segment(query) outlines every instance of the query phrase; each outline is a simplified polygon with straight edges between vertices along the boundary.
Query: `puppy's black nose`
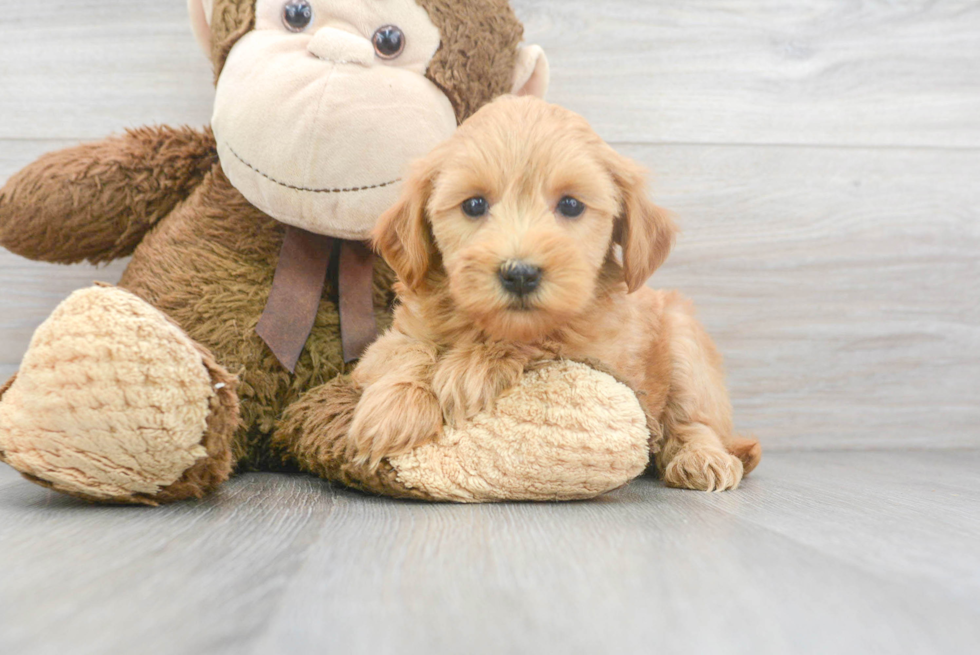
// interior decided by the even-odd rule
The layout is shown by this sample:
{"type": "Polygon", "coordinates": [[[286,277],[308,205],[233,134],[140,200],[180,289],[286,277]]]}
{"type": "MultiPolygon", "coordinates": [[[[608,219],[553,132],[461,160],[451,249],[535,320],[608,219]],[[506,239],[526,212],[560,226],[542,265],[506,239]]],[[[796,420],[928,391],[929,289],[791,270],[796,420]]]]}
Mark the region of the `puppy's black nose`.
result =
{"type": "Polygon", "coordinates": [[[540,284],[542,276],[542,268],[523,262],[516,261],[505,263],[497,273],[504,288],[510,293],[520,297],[528,296],[535,291],[540,284]]]}

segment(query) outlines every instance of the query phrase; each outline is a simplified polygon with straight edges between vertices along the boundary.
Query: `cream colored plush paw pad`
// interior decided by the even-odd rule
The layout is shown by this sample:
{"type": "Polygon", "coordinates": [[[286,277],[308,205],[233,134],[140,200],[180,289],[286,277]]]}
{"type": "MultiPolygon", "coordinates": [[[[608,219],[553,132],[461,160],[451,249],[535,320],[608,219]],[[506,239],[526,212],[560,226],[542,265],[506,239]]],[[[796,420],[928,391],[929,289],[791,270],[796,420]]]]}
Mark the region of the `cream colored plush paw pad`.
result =
{"type": "Polygon", "coordinates": [[[633,391],[610,376],[578,363],[558,362],[526,374],[519,384],[500,398],[492,411],[483,414],[456,430],[449,430],[439,441],[390,460],[400,483],[437,499],[461,502],[484,502],[498,500],[568,500],[590,498],[620,487],[641,474],[649,463],[649,436],[645,415],[633,391]]]}
{"type": "Polygon", "coordinates": [[[61,490],[100,499],[123,498],[138,494],[153,494],[178,480],[206,451],[200,443],[205,432],[212,390],[209,374],[193,342],[153,307],[126,291],[108,287],[95,287],[73,293],[35,333],[16,380],[0,401],[0,447],[8,464],[61,490]]]}

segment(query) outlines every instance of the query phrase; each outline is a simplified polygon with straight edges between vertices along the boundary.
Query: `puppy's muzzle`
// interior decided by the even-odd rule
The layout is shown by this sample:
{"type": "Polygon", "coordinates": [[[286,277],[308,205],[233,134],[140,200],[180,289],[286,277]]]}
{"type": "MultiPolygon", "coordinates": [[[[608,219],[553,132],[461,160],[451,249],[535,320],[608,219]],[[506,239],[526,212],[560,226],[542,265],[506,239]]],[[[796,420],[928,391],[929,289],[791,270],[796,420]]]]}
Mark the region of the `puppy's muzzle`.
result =
{"type": "Polygon", "coordinates": [[[541,268],[523,261],[508,261],[503,264],[497,273],[503,287],[507,292],[519,298],[524,298],[533,293],[540,285],[543,273],[541,268]]]}

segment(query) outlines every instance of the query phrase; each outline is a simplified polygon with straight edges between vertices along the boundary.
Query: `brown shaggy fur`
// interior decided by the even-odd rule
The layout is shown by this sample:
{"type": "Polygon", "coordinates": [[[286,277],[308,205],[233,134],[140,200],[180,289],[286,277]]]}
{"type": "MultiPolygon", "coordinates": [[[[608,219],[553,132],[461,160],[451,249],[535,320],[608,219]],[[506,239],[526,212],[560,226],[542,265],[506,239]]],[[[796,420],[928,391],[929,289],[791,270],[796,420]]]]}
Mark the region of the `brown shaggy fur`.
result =
{"type": "Polygon", "coordinates": [[[462,123],[481,107],[496,97],[510,92],[519,46],[523,36],[523,26],[516,17],[507,0],[470,0],[466,2],[455,0],[416,0],[427,12],[442,35],[442,42],[429,66],[426,76],[444,91],[455,109],[458,121],[462,123]]]}
{"type": "Polygon", "coordinates": [[[219,78],[230,51],[237,41],[254,28],[255,22],[255,0],[214,0],[211,25],[212,57],[215,81],[219,78]]]}
{"type": "Polygon", "coordinates": [[[348,375],[340,376],[308,393],[286,410],[273,440],[273,445],[302,464],[304,469],[321,477],[369,492],[396,497],[431,499],[424,491],[407,489],[397,481],[395,471],[386,463],[371,469],[346,457],[346,440],[352,415],[360,397],[360,391],[348,375]]]}
{"type": "Polygon", "coordinates": [[[216,392],[210,403],[210,414],[207,421],[207,429],[201,442],[208,454],[184,473],[180,479],[146,500],[148,504],[166,503],[192,498],[201,498],[227,480],[233,469],[231,445],[240,420],[238,399],[234,391],[238,381],[216,362],[210,353],[198,346],[216,392]]]}
{"type": "Polygon", "coordinates": [[[398,204],[383,216],[375,232],[375,244],[398,274],[400,300],[392,330],[370,348],[352,377],[364,393],[352,417],[345,446],[351,459],[370,468],[438,436],[444,423],[460,423],[485,410],[536,361],[558,358],[599,361],[635,390],[649,415],[661,474],[669,485],[702,490],[732,489],[759,462],[758,442],[735,437],[719,354],[694,317],[691,305],[676,293],[650,290],[643,283],[667,259],[676,229],[668,214],[648,200],[643,170],[605,145],[579,115],[536,99],[507,97],[481,110],[450,140],[417,165],[398,204]],[[516,262],[530,263],[543,270],[541,286],[521,299],[505,290],[497,273],[516,262]],[[492,205],[490,213],[476,220],[462,213],[461,203],[480,195],[492,205]],[[566,218],[555,209],[566,195],[579,199],[588,209],[578,218],[566,218]],[[616,256],[616,246],[622,248],[622,264],[616,256]]]}
{"type": "Polygon", "coordinates": [[[202,181],[215,164],[214,140],[209,130],[202,133],[188,128],[144,127],[98,142],[47,154],[10,178],[0,193],[0,244],[15,253],[36,260],[66,264],[87,261],[98,264],[130,255],[150,229],[174,210],[202,181]]]}
{"type": "MultiPolygon", "coordinates": [[[[292,427],[300,423],[321,424],[332,416],[330,407],[317,402],[329,388],[300,403],[306,394],[349,370],[341,355],[335,287],[326,285],[311,335],[293,376],[282,368],[254,330],[268,298],[285,228],[247,202],[227,179],[218,161],[211,131],[157,127],[129,131],[124,135],[46,155],[11,178],[0,192],[0,245],[28,258],[60,263],[102,262],[133,255],[120,284],[165,313],[239,382],[220,393],[222,407],[237,400],[242,415],[228,454],[220,451],[227,446],[227,413],[216,406],[205,445],[211,456],[175,486],[147,502],[171,500],[209,491],[226,476],[228,458],[240,470],[305,470],[316,473],[327,470],[292,427]],[[291,408],[276,450],[270,440],[285,410],[291,408]]],[[[442,47],[431,67],[430,78],[448,93],[461,119],[494,96],[509,89],[521,28],[504,0],[419,0],[444,32],[442,47]],[[466,26],[450,29],[454,21],[470,21],[466,26]]],[[[233,44],[254,26],[254,0],[215,0],[212,25],[213,61],[217,78],[233,44]]],[[[380,259],[375,270],[374,307],[379,329],[386,329],[391,320],[394,273],[380,259]]],[[[374,490],[397,492],[380,481],[374,490]]],[[[353,480],[338,473],[341,482],[353,480]]]]}
{"type": "MultiPolygon", "coordinates": [[[[212,352],[225,368],[237,376],[243,426],[235,441],[234,456],[241,470],[280,469],[283,464],[271,453],[268,440],[283,409],[299,399],[303,393],[347,371],[341,352],[336,294],[332,282],[325,291],[311,335],[293,376],[280,365],[254,329],[266,304],[284,234],[283,226],[250,205],[228,181],[219,167],[214,168],[194,194],[143,240],[119,283],[170,316],[190,337],[212,352]]],[[[380,259],[375,273],[375,316],[382,329],[390,323],[393,274],[380,259]]]]}
{"type": "MultiPolygon", "coordinates": [[[[506,0],[416,0],[441,32],[442,41],[425,75],[446,94],[455,109],[457,120],[461,123],[487,102],[510,91],[520,43],[523,37],[523,27],[506,0]]],[[[212,22],[212,54],[216,80],[231,49],[240,38],[253,29],[255,21],[254,0],[215,0],[212,22]]]]}

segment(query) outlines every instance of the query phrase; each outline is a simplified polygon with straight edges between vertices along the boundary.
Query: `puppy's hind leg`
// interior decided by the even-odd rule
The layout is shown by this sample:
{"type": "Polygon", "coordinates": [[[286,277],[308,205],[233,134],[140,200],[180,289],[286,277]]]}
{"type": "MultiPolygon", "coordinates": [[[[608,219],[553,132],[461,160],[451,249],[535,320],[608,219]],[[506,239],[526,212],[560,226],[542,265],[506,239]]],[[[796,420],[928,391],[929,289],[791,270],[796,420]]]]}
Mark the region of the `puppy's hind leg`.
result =
{"type": "Polygon", "coordinates": [[[708,335],[696,319],[690,302],[675,294],[668,297],[664,316],[669,335],[669,347],[672,363],[671,385],[663,422],[665,434],[662,450],[657,456],[658,467],[667,486],[709,491],[719,491],[736,488],[744,475],[756,467],[761,457],[761,448],[757,440],[734,436],[731,406],[724,380],[721,358],[708,335]]]}

